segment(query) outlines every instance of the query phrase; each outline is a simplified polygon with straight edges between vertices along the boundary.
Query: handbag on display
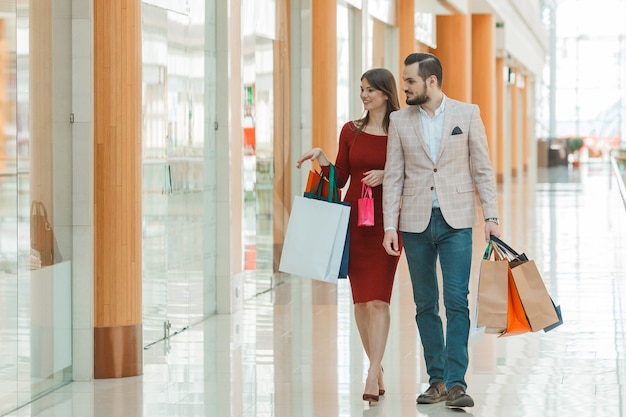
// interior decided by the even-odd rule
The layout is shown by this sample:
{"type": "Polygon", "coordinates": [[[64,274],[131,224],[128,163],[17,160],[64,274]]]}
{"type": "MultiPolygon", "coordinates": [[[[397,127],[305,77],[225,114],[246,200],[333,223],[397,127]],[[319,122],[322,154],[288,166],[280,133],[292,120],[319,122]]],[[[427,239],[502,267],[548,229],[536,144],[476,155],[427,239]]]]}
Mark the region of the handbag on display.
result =
{"type": "Polygon", "coordinates": [[[372,189],[364,183],[362,183],[362,189],[361,196],[358,201],[358,226],[374,226],[374,200],[372,196],[372,189]]]}
{"type": "Polygon", "coordinates": [[[47,211],[43,203],[40,201],[33,200],[31,204],[30,236],[31,240],[31,254],[39,255],[40,267],[53,265],[54,263],[59,262],[61,259],[52,227],[48,220],[47,211]]]}

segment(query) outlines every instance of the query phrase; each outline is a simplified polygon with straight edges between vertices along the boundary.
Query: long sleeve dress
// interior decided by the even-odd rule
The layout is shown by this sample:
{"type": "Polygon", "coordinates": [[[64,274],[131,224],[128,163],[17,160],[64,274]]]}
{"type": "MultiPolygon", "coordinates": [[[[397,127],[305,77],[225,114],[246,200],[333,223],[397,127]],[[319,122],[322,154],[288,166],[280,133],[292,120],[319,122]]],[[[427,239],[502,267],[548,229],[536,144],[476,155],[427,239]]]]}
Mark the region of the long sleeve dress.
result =
{"type": "MultiPolygon", "coordinates": [[[[339,140],[339,147],[335,165],[338,187],[343,188],[350,178],[350,184],[343,200],[351,204],[350,225],[350,246],[348,272],[354,303],[361,303],[374,300],[390,302],[394,279],[399,257],[388,255],[382,245],[384,234],[382,208],[382,185],[373,188],[375,224],[371,227],[357,226],[358,216],[358,200],[361,196],[361,182],[365,172],[372,170],[384,170],[386,157],[387,136],[374,135],[364,132],[358,132],[354,122],[348,122],[343,126],[339,140]]],[[[328,175],[330,167],[323,167],[324,174],[328,175]]]]}

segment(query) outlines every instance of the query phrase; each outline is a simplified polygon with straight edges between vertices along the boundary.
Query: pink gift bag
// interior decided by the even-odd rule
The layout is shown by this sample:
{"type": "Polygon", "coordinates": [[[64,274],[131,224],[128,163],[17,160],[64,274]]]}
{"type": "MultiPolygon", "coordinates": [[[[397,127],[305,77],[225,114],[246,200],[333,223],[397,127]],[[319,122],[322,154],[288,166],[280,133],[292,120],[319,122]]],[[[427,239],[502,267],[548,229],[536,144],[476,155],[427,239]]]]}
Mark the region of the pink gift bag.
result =
{"type": "Polygon", "coordinates": [[[362,192],[361,196],[358,201],[358,226],[374,226],[374,200],[372,196],[372,188],[362,183],[362,192]]]}

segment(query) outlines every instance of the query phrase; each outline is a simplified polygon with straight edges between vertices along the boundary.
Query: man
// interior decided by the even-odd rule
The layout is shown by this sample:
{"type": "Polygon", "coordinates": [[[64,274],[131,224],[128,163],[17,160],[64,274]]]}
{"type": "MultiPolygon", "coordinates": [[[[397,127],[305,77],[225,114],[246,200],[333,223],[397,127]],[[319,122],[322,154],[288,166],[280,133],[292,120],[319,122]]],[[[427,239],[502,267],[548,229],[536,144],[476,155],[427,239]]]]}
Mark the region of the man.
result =
{"type": "Polygon", "coordinates": [[[382,245],[390,255],[399,256],[398,230],[401,234],[411,276],[416,312],[416,321],[421,338],[430,387],[417,397],[417,403],[428,404],[444,401],[450,407],[472,407],[475,401],[466,393],[467,385],[465,379],[468,363],[468,342],[470,323],[468,304],[469,283],[472,252],[472,228],[476,219],[475,189],[477,188],[485,221],[485,240],[492,235],[499,236],[497,196],[494,175],[489,159],[485,130],[476,105],[464,103],[448,98],[442,91],[443,72],[439,58],[429,53],[412,53],[404,60],[403,88],[408,106],[391,114],[383,188],[383,209],[385,233],[382,245]],[[443,292],[447,323],[445,340],[439,309],[439,290],[436,268],[437,257],[442,270],[443,292]]]}

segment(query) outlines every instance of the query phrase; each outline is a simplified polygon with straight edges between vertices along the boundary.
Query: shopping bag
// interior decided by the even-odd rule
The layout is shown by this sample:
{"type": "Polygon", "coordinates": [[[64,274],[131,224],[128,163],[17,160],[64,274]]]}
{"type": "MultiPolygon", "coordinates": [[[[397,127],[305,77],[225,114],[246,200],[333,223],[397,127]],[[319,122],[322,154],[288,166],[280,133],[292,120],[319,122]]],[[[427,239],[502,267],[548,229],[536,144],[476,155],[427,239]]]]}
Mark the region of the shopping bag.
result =
{"type": "Polygon", "coordinates": [[[350,239],[350,227],[348,221],[348,226],[344,246],[338,277],[340,279],[344,279],[348,278],[348,263],[349,259],[350,239]]]}
{"type": "Polygon", "coordinates": [[[559,318],[557,314],[555,306],[547,290],[534,261],[530,260],[524,262],[520,262],[516,265],[512,267],[512,275],[518,290],[526,314],[534,332],[541,330],[558,322],[559,318]]]}
{"type": "Polygon", "coordinates": [[[563,322],[560,305],[556,305],[552,299],[552,303],[555,309],[558,318],[558,322],[555,323],[543,329],[545,333],[546,332],[550,331],[559,326],[563,324],[563,322]]]}
{"type": "Polygon", "coordinates": [[[358,200],[358,217],[357,226],[374,226],[374,200],[372,196],[372,189],[364,183],[362,183],[362,191],[361,196],[358,200]]]}
{"type": "Polygon", "coordinates": [[[524,253],[520,254],[509,246],[497,238],[492,236],[493,244],[497,245],[502,251],[506,252],[509,259],[513,278],[526,315],[531,326],[533,332],[538,331],[562,321],[557,313],[557,309],[546,288],[542,278],[534,261],[529,259],[524,253]]]}
{"type": "Polygon", "coordinates": [[[350,213],[350,206],[310,198],[295,196],[288,223],[279,267],[279,271],[333,283],[337,283],[346,240],[350,213]]]}
{"type": "MultiPolygon", "coordinates": [[[[311,198],[331,202],[348,206],[350,206],[349,203],[341,201],[341,191],[337,186],[335,166],[330,163],[328,177],[323,177],[323,181],[319,181],[316,183],[316,188],[308,191],[305,190],[304,197],[311,198]]],[[[346,237],[338,278],[343,279],[348,277],[349,247],[350,249],[350,228],[348,223],[348,229],[346,235],[346,237]]]]}
{"type": "Polygon", "coordinates": [[[531,326],[526,316],[524,308],[512,274],[512,271],[509,267],[508,272],[508,277],[507,324],[506,329],[499,337],[518,335],[531,331],[531,326]]]}
{"type": "MultiPolygon", "coordinates": [[[[315,193],[320,185],[321,185],[320,195],[323,197],[328,197],[329,185],[329,179],[321,173],[310,169],[305,189],[305,193],[315,193]]],[[[339,201],[341,198],[341,191],[339,188],[337,191],[339,201]]]]}
{"type": "Polygon", "coordinates": [[[484,327],[486,333],[503,333],[507,328],[508,298],[508,276],[509,266],[506,260],[495,260],[490,259],[493,252],[493,248],[491,242],[489,242],[485,251],[480,268],[477,300],[476,307],[476,321],[478,327],[484,327]]]}
{"type": "Polygon", "coordinates": [[[331,164],[328,182],[328,195],[323,197],[323,182],[318,182],[317,186],[314,191],[306,192],[304,197],[296,196],[288,223],[279,267],[280,271],[333,283],[337,283],[338,276],[347,277],[347,269],[349,257],[349,231],[350,204],[340,201],[334,166],[331,164]]]}
{"type": "Polygon", "coordinates": [[[497,247],[503,255],[505,257],[511,262],[521,262],[529,260],[529,259],[525,253],[519,253],[499,238],[491,234],[490,239],[493,245],[497,247]]]}

